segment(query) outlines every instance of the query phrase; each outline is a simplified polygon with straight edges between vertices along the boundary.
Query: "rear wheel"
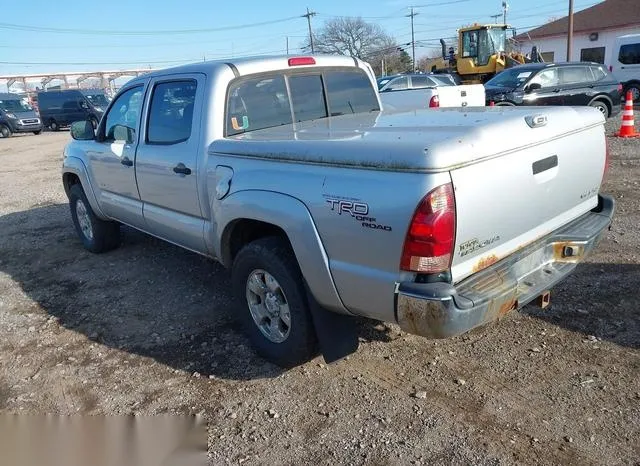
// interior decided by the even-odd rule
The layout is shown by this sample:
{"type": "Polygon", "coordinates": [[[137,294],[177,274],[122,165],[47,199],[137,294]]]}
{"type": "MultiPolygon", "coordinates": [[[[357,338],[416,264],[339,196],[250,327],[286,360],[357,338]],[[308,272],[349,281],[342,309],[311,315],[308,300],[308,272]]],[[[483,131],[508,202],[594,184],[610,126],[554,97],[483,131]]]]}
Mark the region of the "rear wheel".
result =
{"type": "Polygon", "coordinates": [[[11,129],[7,126],[3,124],[0,124],[0,138],[9,138],[12,134],[11,129]]]}
{"type": "Polygon", "coordinates": [[[602,113],[605,118],[608,118],[610,115],[610,111],[608,106],[605,102],[598,100],[590,103],[590,106],[597,109],[602,113]]]}
{"type": "Polygon", "coordinates": [[[56,120],[52,119],[49,122],[49,127],[50,127],[52,131],[59,131],[60,129],[60,127],[56,120]]]}
{"type": "Polygon", "coordinates": [[[119,224],[115,222],[102,220],[95,215],[80,184],[75,184],[70,188],[69,199],[72,219],[77,233],[86,249],[94,253],[101,253],[117,248],[120,242],[120,228],[119,224]]]}
{"type": "Polygon", "coordinates": [[[318,354],[318,345],[301,273],[293,252],[286,241],[277,237],[267,237],[255,241],[243,247],[237,255],[232,265],[232,284],[235,297],[240,306],[241,317],[246,333],[257,353],[267,360],[281,367],[291,367],[307,362],[318,354]]]}

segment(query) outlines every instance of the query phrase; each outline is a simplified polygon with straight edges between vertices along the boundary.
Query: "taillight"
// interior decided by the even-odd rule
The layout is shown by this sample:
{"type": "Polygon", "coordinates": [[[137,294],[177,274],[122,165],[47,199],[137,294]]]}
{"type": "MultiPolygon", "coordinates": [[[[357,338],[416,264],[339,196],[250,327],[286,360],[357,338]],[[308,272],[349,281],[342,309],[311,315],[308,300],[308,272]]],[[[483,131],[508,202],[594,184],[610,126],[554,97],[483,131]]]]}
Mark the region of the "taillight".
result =
{"type": "Polygon", "coordinates": [[[401,270],[423,273],[437,273],[445,271],[450,267],[454,245],[455,235],[455,202],[452,184],[450,183],[435,188],[422,199],[413,216],[404,243],[400,266],[401,270]]]}
{"type": "Polygon", "coordinates": [[[294,57],[288,59],[288,65],[290,66],[311,65],[315,65],[316,63],[314,58],[312,57],[294,57]]]}
{"type": "Polygon", "coordinates": [[[623,93],[623,87],[621,83],[619,83],[617,87],[617,89],[620,95],[624,94],[623,93]]]}
{"type": "Polygon", "coordinates": [[[431,108],[435,108],[439,107],[439,99],[438,95],[433,95],[435,96],[432,96],[429,102],[429,107],[431,108]]]}

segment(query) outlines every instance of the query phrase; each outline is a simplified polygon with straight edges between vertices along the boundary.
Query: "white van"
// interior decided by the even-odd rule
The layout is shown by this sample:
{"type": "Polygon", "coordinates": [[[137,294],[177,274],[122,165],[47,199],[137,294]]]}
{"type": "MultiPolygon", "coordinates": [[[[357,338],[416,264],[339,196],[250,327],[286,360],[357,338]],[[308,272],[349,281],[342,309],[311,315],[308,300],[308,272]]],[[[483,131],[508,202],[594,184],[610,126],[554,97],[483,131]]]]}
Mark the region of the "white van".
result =
{"type": "Polygon", "coordinates": [[[628,90],[631,90],[633,94],[633,99],[635,103],[640,103],[640,34],[630,34],[617,37],[616,39],[612,56],[612,63],[610,68],[615,78],[623,84],[625,95],[628,90]]]}

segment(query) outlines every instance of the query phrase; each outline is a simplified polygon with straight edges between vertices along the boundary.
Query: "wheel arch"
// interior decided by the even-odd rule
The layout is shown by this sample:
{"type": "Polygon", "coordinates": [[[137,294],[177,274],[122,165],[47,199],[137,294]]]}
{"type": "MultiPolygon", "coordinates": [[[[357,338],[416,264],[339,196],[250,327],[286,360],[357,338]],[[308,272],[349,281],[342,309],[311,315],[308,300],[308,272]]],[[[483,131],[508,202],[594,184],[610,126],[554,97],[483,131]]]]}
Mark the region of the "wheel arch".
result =
{"type": "Polygon", "coordinates": [[[213,241],[212,247],[225,267],[230,267],[236,254],[245,244],[256,239],[267,236],[280,236],[289,243],[305,280],[313,296],[323,307],[340,313],[349,314],[340,298],[329,268],[329,260],[310,213],[305,205],[300,200],[284,194],[268,191],[248,190],[233,193],[213,208],[215,220],[212,233],[213,241]]]}
{"type": "Polygon", "coordinates": [[[109,219],[101,210],[95,193],[90,183],[86,167],[84,163],[80,158],[71,156],[66,156],[63,162],[62,175],[62,181],[65,194],[69,197],[71,187],[75,184],[80,184],[85,193],[88,200],[95,214],[104,221],[109,219]]]}

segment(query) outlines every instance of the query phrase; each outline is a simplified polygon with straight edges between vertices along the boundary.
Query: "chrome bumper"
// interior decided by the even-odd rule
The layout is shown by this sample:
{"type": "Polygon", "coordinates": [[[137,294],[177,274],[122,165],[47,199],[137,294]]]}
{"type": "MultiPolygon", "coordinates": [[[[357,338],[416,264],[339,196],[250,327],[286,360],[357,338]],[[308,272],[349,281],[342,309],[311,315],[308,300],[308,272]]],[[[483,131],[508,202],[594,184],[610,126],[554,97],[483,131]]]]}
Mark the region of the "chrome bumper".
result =
{"type": "Polygon", "coordinates": [[[616,203],[611,196],[600,195],[598,207],[567,225],[540,239],[454,286],[448,283],[426,283],[402,282],[397,286],[396,317],[399,326],[406,332],[430,338],[445,338],[461,334],[481,325],[497,320],[509,311],[520,308],[546,292],[567,276],[597,245],[611,223],[616,203]]]}

